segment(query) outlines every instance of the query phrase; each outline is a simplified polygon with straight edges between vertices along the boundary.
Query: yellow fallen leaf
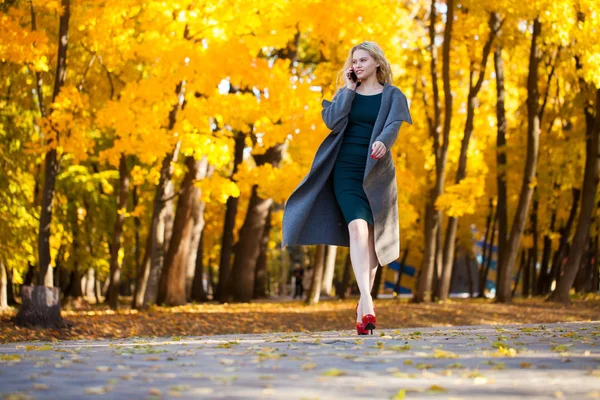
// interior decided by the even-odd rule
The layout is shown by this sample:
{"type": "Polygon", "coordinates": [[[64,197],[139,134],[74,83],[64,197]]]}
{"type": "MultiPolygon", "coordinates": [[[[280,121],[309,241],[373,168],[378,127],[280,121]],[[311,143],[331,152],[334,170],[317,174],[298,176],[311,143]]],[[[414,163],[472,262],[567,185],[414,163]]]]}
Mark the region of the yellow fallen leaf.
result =
{"type": "Polygon", "coordinates": [[[332,368],[320,374],[323,376],[337,376],[346,375],[346,372],[337,368],[332,368]]]}
{"type": "Polygon", "coordinates": [[[446,390],[444,387],[434,384],[427,389],[428,392],[433,393],[438,393],[447,392],[447,388],[446,390]]]}
{"type": "Polygon", "coordinates": [[[400,400],[405,399],[406,394],[406,390],[405,389],[401,389],[390,399],[395,400],[400,400]]]}
{"type": "Polygon", "coordinates": [[[443,350],[441,349],[434,349],[434,358],[456,358],[460,357],[456,354],[452,352],[443,350]]]}
{"type": "Polygon", "coordinates": [[[312,363],[305,363],[307,364],[303,364],[301,367],[302,370],[310,370],[315,368],[316,366],[316,364],[312,363]]]}

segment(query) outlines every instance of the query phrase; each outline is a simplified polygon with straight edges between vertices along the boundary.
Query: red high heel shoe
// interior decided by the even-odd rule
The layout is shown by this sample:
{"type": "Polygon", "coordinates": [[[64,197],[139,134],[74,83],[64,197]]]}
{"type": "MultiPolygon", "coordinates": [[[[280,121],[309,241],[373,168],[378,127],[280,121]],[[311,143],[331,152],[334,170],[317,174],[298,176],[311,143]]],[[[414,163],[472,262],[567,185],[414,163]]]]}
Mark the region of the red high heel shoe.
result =
{"type": "Polygon", "coordinates": [[[362,323],[360,322],[356,322],[356,327],[358,336],[359,335],[368,335],[368,330],[364,329],[364,327],[362,323]]]}
{"type": "MultiPolygon", "coordinates": [[[[373,334],[373,329],[377,328],[376,327],[376,316],[372,314],[367,314],[362,317],[362,323],[364,327],[365,331],[371,331],[371,334],[373,334]]],[[[374,308],[374,313],[375,311],[375,306],[374,308]]]]}
{"type": "MultiPolygon", "coordinates": [[[[360,322],[356,322],[356,327],[358,336],[359,335],[367,335],[368,333],[368,331],[364,329],[364,325],[360,322]]],[[[354,318],[357,318],[357,314],[358,304],[357,302],[356,311],[356,317],[354,318]]]]}

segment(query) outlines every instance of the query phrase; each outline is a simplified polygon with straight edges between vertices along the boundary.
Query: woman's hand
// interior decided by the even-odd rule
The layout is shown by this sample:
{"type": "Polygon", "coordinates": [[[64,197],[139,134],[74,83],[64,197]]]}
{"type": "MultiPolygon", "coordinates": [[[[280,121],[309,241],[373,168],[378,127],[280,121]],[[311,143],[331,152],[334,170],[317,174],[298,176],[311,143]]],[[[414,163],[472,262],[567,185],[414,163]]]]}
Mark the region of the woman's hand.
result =
{"type": "Polygon", "coordinates": [[[351,72],[353,71],[353,67],[351,67],[345,71],[344,74],[344,78],[346,85],[346,87],[352,90],[355,90],[357,86],[357,82],[353,82],[350,78],[351,72]]]}
{"type": "Polygon", "coordinates": [[[372,158],[377,160],[384,156],[387,150],[385,144],[380,141],[375,141],[372,146],[372,152],[370,156],[372,158]]]}

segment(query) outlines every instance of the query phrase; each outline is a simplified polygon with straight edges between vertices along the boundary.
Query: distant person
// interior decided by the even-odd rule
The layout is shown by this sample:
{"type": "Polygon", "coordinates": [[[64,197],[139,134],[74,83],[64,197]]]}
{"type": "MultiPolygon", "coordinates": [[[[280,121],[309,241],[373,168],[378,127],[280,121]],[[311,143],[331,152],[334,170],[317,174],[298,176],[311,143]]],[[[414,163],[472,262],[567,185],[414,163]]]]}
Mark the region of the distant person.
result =
{"type": "Polygon", "coordinates": [[[314,271],[311,265],[309,265],[306,270],[304,274],[303,280],[302,280],[304,288],[306,289],[307,297],[308,293],[311,286],[313,274],[314,271]]]}
{"type": "Polygon", "coordinates": [[[310,171],[286,202],[282,230],[283,235],[282,246],[298,244],[327,244],[349,247],[352,267],[360,290],[360,299],[356,309],[356,328],[359,335],[372,333],[376,323],[375,310],[371,293],[377,267],[388,264],[399,257],[399,226],[396,175],[394,162],[390,150],[397,137],[402,121],[412,122],[406,97],[401,90],[393,85],[391,67],[381,48],[375,42],[364,42],[353,47],[338,77],[339,88],[331,101],[322,100],[322,117],[326,126],[331,131],[318,148],[310,171]]]}
{"type": "Polygon", "coordinates": [[[298,298],[302,299],[303,293],[303,284],[304,270],[300,264],[296,264],[293,271],[293,275],[295,279],[295,284],[293,298],[300,297],[298,298]]]}

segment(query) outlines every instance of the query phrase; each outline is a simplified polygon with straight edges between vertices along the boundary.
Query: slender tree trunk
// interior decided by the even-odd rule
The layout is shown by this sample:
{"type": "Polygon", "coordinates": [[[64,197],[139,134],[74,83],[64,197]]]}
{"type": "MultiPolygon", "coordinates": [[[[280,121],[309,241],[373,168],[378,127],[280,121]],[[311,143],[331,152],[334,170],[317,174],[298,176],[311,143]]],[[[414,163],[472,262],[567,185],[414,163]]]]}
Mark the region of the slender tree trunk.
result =
{"type": "MultiPolygon", "coordinates": [[[[493,212],[494,208],[493,201],[490,197],[489,205],[490,211],[486,220],[486,229],[484,235],[482,249],[482,260],[479,266],[479,281],[482,282],[485,269],[485,259],[487,252],[487,248],[493,245],[492,242],[488,244],[488,240],[490,236],[491,232],[491,225],[493,212]]],[[[482,290],[479,290],[479,297],[484,297],[482,290]]]]}
{"type": "MultiPolygon", "coordinates": [[[[260,252],[260,239],[262,236],[265,225],[267,215],[272,204],[272,199],[261,199],[257,193],[257,185],[254,185],[251,196],[246,217],[239,233],[239,239],[234,251],[235,257],[231,272],[236,278],[229,281],[228,294],[234,301],[248,302],[253,298],[254,282],[255,270],[256,262],[260,252]]],[[[274,167],[278,167],[281,161],[283,152],[283,144],[277,144],[267,150],[264,154],[254,157],[257,166],[267,163],[271,163],[274,167]]]]}
{"type": "MultiPolygon", "coordinates": [[[[507,166],[506,147],[506,132],[507,126],[505,106],[505,92],[504,65],[502,55],[502,45],[497,43],[494,57],[496,81],[497,101],[496,105],[497,125],[497,144],[496,148],[497,172],[497,188],[498,196],[496,210],[498,222],[498,241],[497,266],[501,264],[505,253],[508,227],[506,170],[507,166]]],[[[501,273],[497,268],[497,282],[501,281],[501,273]]]]}
{"type": "Polygon", "coordinates": [[[373,299],[378,299],[379,289],[381,285],[381,280],[383,272],[383,266],[378,266],[371,291],[371,294],[373,299]]]}
{"type": "MultiPolygon", "coordinates": [[[[493,42],[499,29],[501,24],[496,13],[491,13],[489,21],[490,33],[488,40],[484,46],[477,80],[475,84],[475,67],[473,62],[471,62],[469,78],[469,90],[467,102],[467,113],[466,122],[463,135],[456,178],[456,184],[459,184],[466,176],[468,150],[471,136],[473,131],[475,111],[478,107],[479,101],[477,97],[482,85],[485,75],[487,63],[493,42]]],[[[446,300],[449,296],[453,264],[454,265],[456,236],[458,228],[459,216],[450,216],[448,222],[443,251],[442,266],[442,270],[439,296],[440,300],[446,300]]]]}
{"type": "Polygon", "coordinates": [[[137,276],[136,291],[136,295],[134,299],[134,308],[140,308],[155,302],[158,289],[158,280],[162,267],[165,244],[165,204],[168,200],[169,190],[171,186],[171,179],[173,171],[173,165],[176,161],[179,153],[180,142],[177,142],[174,150],[163,159],[159,183],[156,188],[151,226],[147,240],[146,250],[141,267],[137,276]]]}
{"type": "Polygon", "coordinates": [[[529,65],[527,108],[528,112],[528,129],[527,154],[524,175],[519,200],[506,250],[506,255],[499,266],[498,271],[501,271],[502,277],[498,291],[498,302],[507,303],[511,302],[511,285],[513,274],[513,268],[517,255],[533,192],[532,185],[536,172],[538,154],[539,150],[539,132],[540,128],[538,82],[538,66],[540,58],[540,50],[538,40],[541,33],[541,24],[538,18],[534,20],[529,65]]]}
{"type": "MultiPolygon", "coordinates": [[[[134,246],[135,270],[133,275],[135,278],[139,274],[141,267],[141,239],[140,241],[141,222],[139,216],[135,215],[134,217],[134,246]]],[[[132,194],[133,209],[135,210],[139,203],[138,194],[137,192],[138,188],[135,184],[133,187],[132,194]]],[[[133,295],[135,299],[137,291],[137,282],[135,282],[133,295]]]]}
{"type": "Polygon", "coordinates": [[[190,252],[197,253],[197,242],[192,244],[192,237],[196,234],[197,239],[199,239],[198,229],[202,230],[204,222],[200,197],[200,189],[193,184],[197,181],[205,177],[207,166],[207,159],[204,155],[200,161],[191,156],[186,158],[187,171],[182,182],[173,225],[171,240],[168,246],[168,250],[162,270],[157,303],[170,306],[185,305],[187,300],[186,291],[186,273],[190,252]]]}
{"type": "Polygon", "coordinates": [[[397,295],[400,295],[401,286],[401,282],[405,267],[407,258],[409,253],[410,243],[406,246],[406,248],[400,262],[398,275],[397,279],[395,283],[395,290],[394,290],[397,295]]]}
{"type": "Polygon", "coordinates": [[[466,250],[465,253],[465,257],[464,255],[465,260],[465,264],[467,268],[468,289],[469,291],[469,298],[473,298],[474,296],[474,284],[473,273],[472,269],[471,258],[468,252],[466,250]]]}
{"type": "Polygon", "coordinates": [[[207,291],[204,290],[203,279],[204,272],[203,253],[203,247],[204,235],[201,235],[199,243],[197,249],[197,253],[195,263],[195,272],[192,284],[191,294],[190,296],[192,301],[200,302],[204,302],[208,301],[207,291]]]}
{"type": "Polygon", "coordinates": [[[335,266],[337,251],[337,246],[332,245],[328,245],[326,249],[325,265],[323,279],[321,289],[321,295],[326,296],[331,296],[332,293],[333,279],[335,271],[335,266]]]}
{"type": "Polygon", "coordinates": [[[491,233],[491,237],[489,243],[487,251],[487,258],[485,252],[484,255],[485,267],[482,274],[480,278],[480,288],[478,297],[483,298],[486,296],[484,291],[487,286],[487,279],[491,265],[493,254],[493,249],[495,238],[496,226],[498,219],[497,209],[494,215],[491,233]]]}
{"type": "Polygon", "coordinates": [[[267,264],[268,242],[271,229],[271,218],[272,210],[269,208],[259,248],[260,250],[255,269],[254,286],[254,291],[253,298],[258,299],[268,297],[267,286],[268,282],[267,269],[267,264]]]}
{"type": "Polygon", "coordinates": [[[235,257],[231,273],[236,279],[229,280],[228,294],[227,301],[232,301],[249,302],[253,297],[256,262],[260,253],[260,238],[262,237],[267,215],[272,204],[272,199],[263,200],[258,197],[256,185],[253,185],[252,192],[247,213],[244,223],[239,232],[239,239],[234,249],[235,257]]]}
{"type": "MultiPolygon", "coordinates": [[[[599,258],[599,237],[597,234],[594,239],[593,260],[592,266],[593,270],[592,271],[592,276],[591,283],[589,291],[591,293],[598,291],[600,282],[600,274],[598,256],[599,258]]],[[[10,299],[9,302],[10,305],[10,299]]]]}
{"type": "MultiPolygon", "coordinates": [[[[552,242],[550,234],[546,233],[544,236],[543,244],[542,257],[540,272],[536,287],[536,295],[545,294],[549,293],[550,283],[550,269],[549,267],[552,248],[552,242]]],[[[556,208],[552,211],[550,227],[550,232],[554,232],[555,228],[556,218],[557,212],[556,208]]]]}
{"type": "Polygon", "coordinates": [[[113,234],[111,250],[110,271],[110,279],[111,283],[109,288],[108,299],[109,306],[114,310],[118,309],[118,297],[121,280],[121,263],[119,259],[119,254],[121,247],[121,241],[126,209],[127,209],[127,202],[129,194],[129,173],[127,163],[127,156],[121,153],[119,165],[119,196],[116,216],[113,234]]]}
{"type": "Polygon", "coordinates": [[[7,270],[2,260],[0,258],[0,310],[8,308],[8,294],[7,290],[8,282],[8,277],[7,270]]]}
{"type": "MultiPolygon", "coordinates": [[[[45,176],[40,219],[39,237],[38,241],[39,251],[40,272],[38,284],[52,287],[53,283],[49,241],[52,216],[54,195],[56,178],[60,167],[55,145],[46,153],[45,162],[45,176]]],[[[52,101],[54,102],[60,91],[64,85],[66,79],[68,34],[70,15],[70,0],[62,0],[61,5],[64,11],[60,17],[59,28],[59,34],[57,64],[52,101]]],[[[57,132],[57,141],[59,136],[57,132]]]]}
{"type": "Polygon", "coordinates": [[[7,275],[7,301],[9,306],[16,306],[17,304],[15,296],[15,290],[13,278],[13,271],[12,271],[5,266],[7,275]]]}
{"type": "MultiPolygon", "coordinates": [[[[64,325],[60,312],[60,294],[58,289],[52,290],[45,288],[53,286],[53,272],[51,264],[50,247],[51,225],[56,178],[60,167],[60,163],[57,157],[56,147],[59,143],[47,143],[52,146],[45,156],[44,186],[42,196],[42,203],[38,236],[38,255],[40,270],[38,281],[38,286],[29,287],[22,291],[22,305],[16,318],[17,324],[28,326],[42,325],[47,326],[60,326],[64,325]]],[[[70,14],[70,0],[62,0],[61,4],[63,12],[60,17],[59,22],[57,61],[52,101],[56,99],[66,80],[68,37],[70,14]]],[[[56,141],[59,142],[60,132],[56,132],[56,141]]],[[[32,18],[36,17],[32,6],[32,18]]],[[[43,113],[43,101],[40,106],[43,113]]]]}
{"type": "Polygon", "coordinates": [[[452,115],[452,94],[450,84],[450,43],[454,18],[454,0],[447,0],[447,12],[443,48],[443,76],[445,103],[443,142],[441,139],[441,125],[440,121],[441,107],[438,86],[437,63],[437,53],[435,43],[436,34],[435,29],[435,24],[437,16],[436,9],[436,1],[432,0],[430,11],[430,24],[429,29],[431,60],[431,71],[433,92],[434,110],[433,121],[430,125],[430,132],[433,139],[434,152],[436,161],[436,173],[434,186],[426,203],[425,218],[424,247],[424,255],[417,288],[413,301],[418,302],[431,302],[433,273],[436,256],[436,240],[441,221],[441,212],[434,209],[434,204],[443,191],[444,185],[450,127],[452,115]]]}
{"type": "MultiPolygon", "coordinates": [[[[226,290],[231,269],[231,260],[233,244],[233,233],[239,198],[230,196],[227,201],[226,206],[225,217],[223,231],[219,269],[219,278],[215,296],[218,301],[222,302],[226,301],[226,290]]],[[[233,169],[231,175],[233,181],[233,176],[238,172],[238,166],[243,162],[243,155],[245,135],[239,132],[235,137],[235,145],[233,169]]]]}
{"type": "Polygon", "coordinates": [[[515,296],[522,272],[525,267],[526,261],[525,250],[522,250],[521,253],[520,264],[515,280],[514,285],[512,288],[512,292],[511,292],[513,297],[515,296]]]}
{"type": "MultiPolygon", "coordinates": [[[[201,190],[198,190],[198,198],[200,201],[194,203],[195,208],[193,213],[198,215],[198,220],[194,227],[190,240],[190,250],[188,253],[188,257],[186,271],[185,283],[186,291],[186,299],[191,300],[191,292],[196,269],[196,259],[198,252],[199,244],[204,231],[205,223],[205,215],[204,215],[206,204],[200,200],[201,190]]],[[[205,169],[200,171],[200,177],[209,178],[213,175],[215,167],[207,162],[205,165],[205,169]]]]}
{"type": "Polygon", "coordinates": [[[351,262],[350,253],[348,252],[344,266],[341,285],[340,286],[340,292],[338,293],[338,297],[343,300],[346,298],[346,293],[350,283],[351,275],[351,262]]]}
{"type": "Polygon", "coordinates": [[[320,244],[316,246],[313,274],[311,284],[307,294],[306,303],[308,305],[313,305],[318,303],[320,296],[322,279],[324,267],[325,259],[325,245],[320,244]]]}
{"type": "Polygon", "coordinates": [[[582,204],[578,222],[566,266],[554,292],[550,296],[548,300],[565,304],[570,303],[569,292],[572,286],[576,276],[589,233],[589,229],[594,207],[599,175],[598,169],[600,166],[598,158],[600,151],[600,88],[596,90],[596,115],[594,116],[588,107],[584,110],[586,117],[586,156],[584,176],[582,192],[582,204]]]}
{"type": "Polygon", "coordinates": [[[531,227],[533,239],[533,245],[530,250],[531,256],[531,262],[529,271],[530,275],[529,282],[530,280],[530,286],[529,291],[531,295],[535,295],[535,285],[537,281],[537,276],[536,269],[538,258],[538,225],[537,227],[539,205],[537,187],[534,189],[533,208],[531,215],[531,227]]]}
{"type": "Polygon", "coordinates": [[[558,281],[564,258],[567,253],[569,238],[575,218],[577,214],[579,204],[579,200],[581,192],[578,188],[573,188],[572,191],[573,197],[571,210],[566,225],[560,229],[560,239],[559,246],[554,255],[548,285],[548,291],[549,291],[554,280],[558,281]]]}

